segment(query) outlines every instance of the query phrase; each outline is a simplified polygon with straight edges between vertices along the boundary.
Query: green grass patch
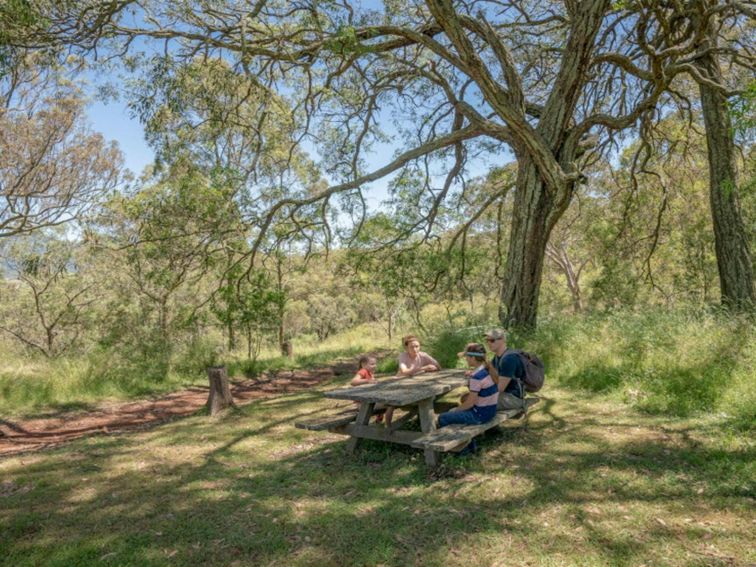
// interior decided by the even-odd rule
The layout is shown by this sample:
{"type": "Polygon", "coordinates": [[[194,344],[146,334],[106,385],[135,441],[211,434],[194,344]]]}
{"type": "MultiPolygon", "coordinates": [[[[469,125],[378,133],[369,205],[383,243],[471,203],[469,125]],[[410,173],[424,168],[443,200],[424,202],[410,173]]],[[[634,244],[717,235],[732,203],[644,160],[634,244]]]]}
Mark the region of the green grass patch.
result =
{"type": "Polygon", "coordinates": [[[679,311],[675,312],[615,313],[607,315],[565,319],[544,322],[535,334],[523,340],[520,345],[542,355],[547,365],[547,379],[588,395],[610,395],[652,414],[686,417],[706,413],[716,414],[726,422],[741,429],[753,427],[756,404],[756,328],[752,319],[719,313],[679,311]]]}
{"type": "MultiPolygon", "coordinates": [[[[266,348],[256,360],[248,360],[243,352],[215,353],[210,344],[202,340],[171,346],[157,340],[145,340],[143,344],[96,349],[85,355],[54,360],[24,354],[0,343],[0,413],[14,417],[34,414],[44,410],[88,409],[102,401],[131,400],[178,390],[192,385],[207,385],[206,368],[211,363],[226,364],[232,377],[243,379],[286,369],[306,369],[338,362],[355,365],[358,356],[367,352],[386,351],[388,344],[380,330],[364,325],[320,342],[316,337],[304,337],[294,341],[294,358],[283,357],[273,348],[266,348]]],[[[378,359],[383,366],[396,365],[396,353],[392,353],[378,359]]]]}
{"type": "Polygon", "coordinates": [[[7,416],[18,416],[49,410],[87,409],[104,400],[128,400],[172,391],[200,383],[204,384],[207,379],[201,373],[181,373],[168,367],[158,378],[143,371],[148,362],[141,364],[134,362],[126,367],[117,365],[106,353],[96,353],[82,358],[50,360],[39,358],[15,358],[0,365],[0,412],[7,416]]]}
{"type": "MultiPolygon", "coordinates": [[[[541,354],[547,366],[547,384],[556,383],[587,396],[607,396],[654,415],[672,414],[681,418],[710,413],[719,416],[718,423],[741,430],[752,430],[756,421],[756,326],[751,318],[730,316],[721,312],[658,311],[638,313],[626,312],[543,320],[536,332],[528,336],[512,335],[509,345],[541,354]]],[[[9,416],[28,414],[45,409],[83,408],[104,399],[132,399],[206,383],[205,367],[214,355],[203,341],[171,348],[149,341],[145,345],[117,351],[100,350],[78,359],[52,361],[28,358],[9,352],[0,365],[0,411],[9,416]]],[[[389,343],[379,328],[365,324],[321,342],[315,337],[294,338],[294,358],[283,357],[272,347],[266,348],[254,362],[240,352],[222,354],[219,361],[227,365],[232,376],[244,378],[285,369],[306,369],[338,362],[355,364],[359,354],[379,351],[378,373],[396,373],[398,346],[389,343]]],[[[460,365],[456,355],[468,341],[481,341],[483,326],[458,329],[442,328],[426,337],[422,346],[448,368],[460,365]]]]}
{"type": "Polygon", "coordinates": [[[347,455],[343,436],[295,429],[292,423],[328,410],[334,402],[322,398],[322,388],[255,402],[218,418],[195,416],[129,435],[90,437],[53,450],[0,460],[1,565],[45,565],[416,565],[445,566],[520,565],[548,566],[565,565],[747,565],[756,561],[753,544],[755,456],[752,440],[746,435],[711,428],[711,417],[682,418],[639,413],[617,401],[550,385],[544,392],[545,399],[526,427],[505,428],[481,438],[479,454],[466,459],[445,458],[440,469],[429,473],[419,451],[372,442],[363,444],[354,455],[347,455]]]}

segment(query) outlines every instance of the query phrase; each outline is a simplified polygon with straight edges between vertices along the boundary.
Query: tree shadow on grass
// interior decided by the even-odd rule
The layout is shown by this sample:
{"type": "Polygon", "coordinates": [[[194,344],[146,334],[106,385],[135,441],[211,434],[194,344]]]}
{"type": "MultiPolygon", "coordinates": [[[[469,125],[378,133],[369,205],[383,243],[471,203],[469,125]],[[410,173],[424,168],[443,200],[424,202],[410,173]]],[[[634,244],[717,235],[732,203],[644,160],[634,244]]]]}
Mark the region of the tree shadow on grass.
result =
{"type": "MultiPolygon", "coordinates": [[[[482,453],[469,459],[443,461],[451,474],[437,478],[428,474],[420,451],[364,442],[355,455],[347,455],[342,437],[293,429],[292,422],[324,409],[313,397],[299,403],[299,411],[281,399],[246,407],[219,420],[203,418],[188,419],[142,435],[81,441],[22,464],[5,464],[2,470],[20,485],[34,485],[30,491],[5,497],[0,509],[6,560],[8,565],[196,565],[200,564],[283,565],[428,565],[521,564],[593,562],[597,564],[634,565],[675,553],[669,564],[693,564],[685,549],[696,550],[705,529],[697,524],[657,523],[653,516],[681,508],[694,517],[725,510],[746,516],[754,495],[746,476],[755,456],[753,450],[731,451],[701,445],[684,428],[663,430],[655,437],[632,436],[639,424],[622,415],[609,419],[599,413],[581,414],[580,407],[561,414],[545,400],[542,414],[532,416],[530,426],[505,430],[481,440],[482,453]],[[645,506],[649,510],[618,526],[613,506],[645,506]],[[207,450],[196,449],[200,436],[207,437],[207,450]],[[618,431],[616,438],[606,437],[606,426],[618,431]],[[488,546],[502,555],[485,555],[488,546]]],[[[726,536],[747,543],[749,526],[745,522],[726,536]]]]}

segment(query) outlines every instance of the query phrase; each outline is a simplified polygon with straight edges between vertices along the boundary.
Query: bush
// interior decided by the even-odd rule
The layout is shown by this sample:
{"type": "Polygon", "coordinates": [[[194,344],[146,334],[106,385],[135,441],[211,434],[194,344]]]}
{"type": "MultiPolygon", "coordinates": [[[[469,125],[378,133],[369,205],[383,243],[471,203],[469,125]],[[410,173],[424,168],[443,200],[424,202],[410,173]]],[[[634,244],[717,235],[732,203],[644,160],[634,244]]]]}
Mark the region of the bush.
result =
{"type": "Polygon", "coordinates": [[[456,354],[462,351],[469,342],[480,342],[482,335],[486,330],[482,327],[467,327],[460,329],[455,329],[445,328],[433,333],[427,343],[427,350],[439,363],[444,368],[455,368],[464,364],[456,354]]]}
{"type": "Polygon", "coordinates": [[[554,380],[569,388],[576,389],[588,394],[613,393],[648,413],[684,416],[705,412],[725,413],[739,427],[753,422],[756,411],[756,397],[754,379],[756,375],[756,333],[752,321],[722,313],[681,311],[665,313],[650,310],[642,313],[622,312],[544,322],[525,347],[542,355],[547,366],[547,381],[554,380]]]}
{"type": "Polygon", "coordinates": [[[376,369],[376,373],[381,374],[396,374],[398,371],[398,356],[390,356],[379,360],[376,369]]]}

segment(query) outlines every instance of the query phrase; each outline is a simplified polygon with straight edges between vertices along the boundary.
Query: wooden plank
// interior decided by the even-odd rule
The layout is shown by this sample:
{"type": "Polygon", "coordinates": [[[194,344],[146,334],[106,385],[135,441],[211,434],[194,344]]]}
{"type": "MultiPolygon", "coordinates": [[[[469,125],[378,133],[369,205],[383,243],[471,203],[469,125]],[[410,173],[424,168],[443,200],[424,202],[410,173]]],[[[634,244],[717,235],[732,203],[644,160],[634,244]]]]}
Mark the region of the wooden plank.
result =
{"type": "Polygon", "coordinates": [[[337,414],[330,414],[305,422],[296,422],[295,427],[302,429],[314,431],[319,431],[332,429],[352,422],[356,419],[357,413],[354,409],[350,411],[337,414]]]}
{"type": "Polygon", "coordinates": [[[508,420],[522,415],[523,411],[518,409],[498,411],[493,419],[483,424],[475,425],[470,425],[454,424],[443,427],[429,433],[416,440],[412,445],[413,447],[420,448],[427,450],[444,451],[451,451],[470,441],[476,436],[508,420]]]}
{"type": "Polygon", "coordinates": [[[417,439],[423,435],[421,432],[400,430],[398,431],[392,431],[385,427],[374,425],[358,425],[353,423],[337,428],[334,432],[352,436],[352,439],[367,439],[390,442],[399,444],[410,445],[417,439]]]}
{"type": "Polygon", "coordinates": [[[389,430],[394,431],[399,430],[401,427],[417,415],[417,407],[414,406],[410,408],[409,407],[406,413],[397,419],[393,420],[389,430]]]}
{"type": "MultiPolygon", "coordinates": [[[[349,406],[338,412],[325,414],[306,421],[295,422],[295,427],[302,429],[314,431],[319,431],[333,429],[354,421],[357,415],[358,410],[358,406],[353,407],[349,406]]],[[[384,407],[379,409],[373,408],[373,415],[383,414],[386,410],[384,407]]]]}
{"type": "Polygon", "coordinates": [[[384,380],[377,383],[329,391],[324,393],[325,397],[336,399],[343,399],[364,402],[380,403],[395,406],[402,406],[416,404],[422,400],[437,397],[466,384],[467,380],[462,369],[451,369],[412,377],[384,380]]]}
{"type": "MultiPolygon", "coordinates": [[[[373,412],[375,403],[369,402],[363,402],[360,407],[355,422],[356,425],[367,425],[373,412]]],[[[353,435],[347,442],[347,452],[350,453],[354,452],[359,442],[359,438],[353,435]]]]}
{"type": "MultiPolygon", "coordinates": [[[[420,401],[418,408],[418,414],[420,419],[421,429],[424,434],[432,434],[436,429],[436,421],[433,409],[433,398],[420,401]]],[[[437,466],[439,462],[439,456],[437,451],[429,447],[424,447],[424,456],[426,465],[433,467],[437,466]]]]}
{"type": "Polygon", "coordinates": [[[423,436],[415,440],[412,444],[413,447],[427,450],[444,451],[444,452],[453,450],[461,445],[466,445],[471,440],[473,436],[465,431],[457,429],[453,424],[439,429],[431,433],[423,436]]]}

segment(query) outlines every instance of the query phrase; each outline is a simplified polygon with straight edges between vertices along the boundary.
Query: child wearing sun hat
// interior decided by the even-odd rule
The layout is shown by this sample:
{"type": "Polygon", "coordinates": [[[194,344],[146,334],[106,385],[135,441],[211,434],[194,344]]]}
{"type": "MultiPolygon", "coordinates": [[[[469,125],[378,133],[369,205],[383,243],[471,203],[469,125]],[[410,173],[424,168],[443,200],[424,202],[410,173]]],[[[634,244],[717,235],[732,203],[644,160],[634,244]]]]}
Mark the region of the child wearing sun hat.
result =
{"type": "MultiPolygon", "coordinates": [[[[491,420],[496,415],[498,396],[498,387],[490,375],[487,366],[485,347],[478,343],[469,343],[461,354],[464,358],[467,364],[472,370],[469,376],[468,388],[469,392],[462,400],[459,406],[447,412],[440,414],[438,418],[439,428],[455,423],[462,424],[481,424],[491,420]]],[[[466,450],[467,451],[474,449],[474,440],[466,450]]]]}

